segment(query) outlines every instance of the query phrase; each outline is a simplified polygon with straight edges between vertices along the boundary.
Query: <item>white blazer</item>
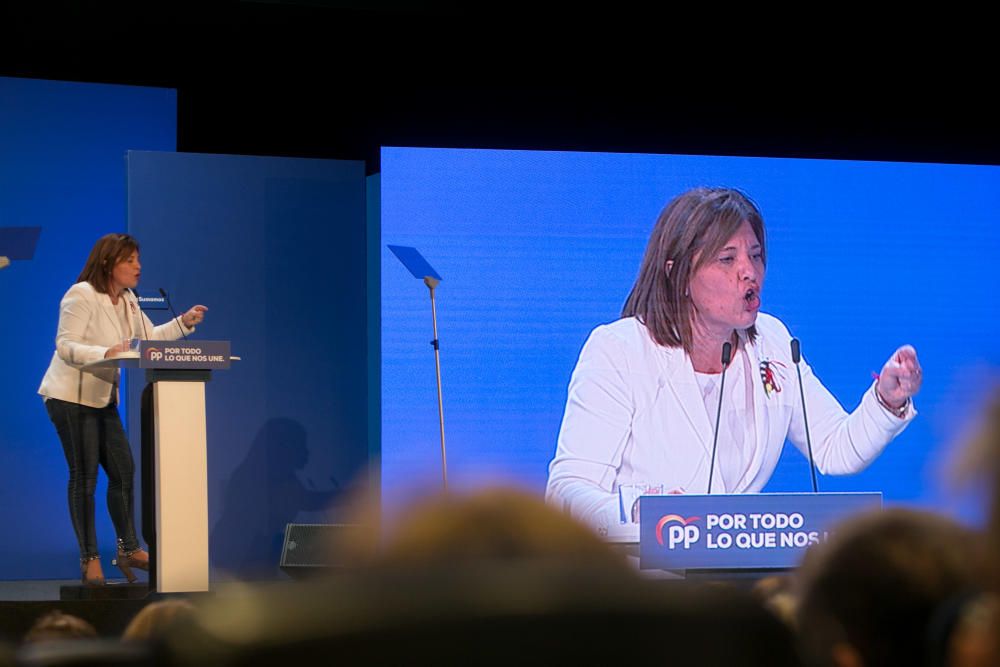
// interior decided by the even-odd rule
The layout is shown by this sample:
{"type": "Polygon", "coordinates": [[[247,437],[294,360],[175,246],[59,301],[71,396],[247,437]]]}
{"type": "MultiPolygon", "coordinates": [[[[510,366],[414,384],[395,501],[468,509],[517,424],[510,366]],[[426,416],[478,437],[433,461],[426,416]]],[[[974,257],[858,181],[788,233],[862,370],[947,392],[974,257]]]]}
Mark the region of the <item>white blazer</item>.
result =
{"type": "MultiPolygon", "coordinates": [[[[627,318],[595,328],[584,346],[569,385],[568,398],[554,459],[550,464],[546,498],[605,533],[620,521],[619,486],[639,483],[663,485],[663,492],[703,493],[707,491],[713,431],[690,359],[683,349],[658,346],[638,319],[627,318]]],[[[727,493],[759,492],[771,477],[786,438],[805,453],[806,443],[799,392],[790,350],[790,334],[780,320],[762,313],[757,316],[757,340],[745,348],[750,360],[756,447],[749,470],[737,488],[725,488],[716,462],[712,492],[727,493]],[[760,370],[765,361],[775,374],[780,391],[766,392],[760,370]]],[[[801,365],[814,456],[818,469],[825,474],[846,474],[863,470],[916,415],[911,403],[903,419],[895,416],[879,404],[872,385],[852,414],[847,413],[803,361],[801,365]]]]}
{"type": "MultiPolygon", "coordinates": [[[[122,328],[121,318],[108,294],[97,292],[89,282],[80,282],[73,285],[65,294],[60,304],[60,314],[56,339],[56,349],[38,391],[39,395],[98,408],[107,406],[117,394],[120,373],[116,367],[85,372],[80,370],[83,365],[103,359],[108,349],[123,340],[129,333],[122,328]]],[[[187,336],[195,329],[185,327],[179,316],[160,326],[155,326],[141,310],[135,296],[126,290],[122,295],[131,320],[132,337],[153,340],[173,340],[181,337],[181,329],[187,336]]]]}

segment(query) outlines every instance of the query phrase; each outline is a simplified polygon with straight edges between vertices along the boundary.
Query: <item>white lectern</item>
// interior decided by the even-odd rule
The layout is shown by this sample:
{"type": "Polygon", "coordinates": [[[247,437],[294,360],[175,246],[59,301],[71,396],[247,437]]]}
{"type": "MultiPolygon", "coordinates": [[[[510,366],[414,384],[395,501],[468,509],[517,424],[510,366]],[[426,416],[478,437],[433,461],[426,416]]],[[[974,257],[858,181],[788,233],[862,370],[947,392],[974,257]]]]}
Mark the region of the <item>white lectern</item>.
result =
{"type": "Polygon", "coordinates": [[[139,351],[89,364],[83,370],[112,367],[145,369],[147,385],[142,396],[142,532],[150,551],[150,589],[163,593],[208,591],[209,587],[209,553],[205,382],[210,380],[212,369],[228,368],[230,359],[228,341],[141,341],[139,351]]]}

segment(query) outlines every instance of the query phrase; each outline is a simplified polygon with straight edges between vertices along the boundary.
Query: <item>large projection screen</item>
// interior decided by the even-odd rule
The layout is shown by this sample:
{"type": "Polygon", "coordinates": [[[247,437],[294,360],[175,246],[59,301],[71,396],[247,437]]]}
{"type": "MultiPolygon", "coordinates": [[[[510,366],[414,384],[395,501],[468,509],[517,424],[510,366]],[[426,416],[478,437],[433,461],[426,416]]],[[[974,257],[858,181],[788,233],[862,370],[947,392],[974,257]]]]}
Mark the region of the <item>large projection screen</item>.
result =
{"type": "MultiPolygon", "coordinates": [[[[568,381],[584,341],[595,326],[616,320],[635,278],[650,230],[663,206],[678,193],[700,185],[736,187],[750,195],[762,210],[768,231],[768,264],[762,311],[779,317],[802,342],[804,358],[846,409],[852,410],[890,354],[904,342],[916,346],[927,379],[915,402],[919,417],[867,470],[853,476],[820,478],[821,491],[883,491],[886,503],[928,506],[959,515],[972,515],[976,506],[943,483],[959,436],[996,382],[1000,355],[992,340],[1000,318],[996,295],[1000,284],[994,261],[1000,248],[1000,167],[984,166],[790,159],[384,147],[381,158],[381,206],[382,486],[384,507],[390,512],[418,493],[440,486],[440,452],[430,307],[427,288],[407,272],[385,245],[416,246],[444,279],[436,290],[450,484],[461,489],[506,482],[543,494],[564,408],[568,381]]],[[[809,491],[808,462],[788,444],[766,491],[809,491]]]]}

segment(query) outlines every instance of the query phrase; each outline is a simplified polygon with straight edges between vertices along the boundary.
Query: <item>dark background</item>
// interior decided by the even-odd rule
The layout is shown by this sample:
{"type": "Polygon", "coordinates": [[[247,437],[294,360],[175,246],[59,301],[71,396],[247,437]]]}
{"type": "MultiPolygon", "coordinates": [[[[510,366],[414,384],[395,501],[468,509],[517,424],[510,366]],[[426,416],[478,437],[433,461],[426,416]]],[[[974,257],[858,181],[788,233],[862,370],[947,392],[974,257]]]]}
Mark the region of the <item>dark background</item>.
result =
{"type": "Polygon", "coordinates": [[[541,10],[528,4],[371,3],[318,1],[310,2],[91,3],[13,2],[0,9],[0,75],[173,87],[178,90],[178,151],[364,159],[370,172],[378,171],[378,145],[416,145],[786,156],[998,164],[1000,149],[990,40],[975,33],[982,21],[973,16],[956,17],[954,31],[944,15],[872,15],[872,8],[813,6],[766,18],[756,6],[743,15],[716,5],[651,12],[620,3],[541,10]]]}

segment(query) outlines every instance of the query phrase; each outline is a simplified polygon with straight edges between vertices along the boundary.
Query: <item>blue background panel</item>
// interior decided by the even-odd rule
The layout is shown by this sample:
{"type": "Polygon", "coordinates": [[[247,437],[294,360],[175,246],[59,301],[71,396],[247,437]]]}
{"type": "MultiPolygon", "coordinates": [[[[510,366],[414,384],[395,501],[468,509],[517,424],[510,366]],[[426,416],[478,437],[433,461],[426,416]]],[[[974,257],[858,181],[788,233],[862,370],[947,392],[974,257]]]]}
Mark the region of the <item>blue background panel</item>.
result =
{"type": "MultiPolygon", "coordinates": [[[[233,354],[243,358],[227,371],[215,372],[207,390],[210,553],[213,579],[230,576],[271,578],[277,575],[284,528],[288,522],[321,523],[338,519],[338,500],[368,483],[365,186],[364,162],[167,153],[131,152],[128,158],[128,228],[142,243],[143,287],[166,289],[178,313],[197,303],[210,307],[205,322],[194,335],[198,338],[231,340],[233,354]]],[[[130,405],[131,440],[137,444],[140,382],[133,382],[130,405]]]]}
{"type": "MultiPolygon", "coordinates": [[[[0,437],[0,524],[5,527],[4,547],[0,551],[0,574],[4,579],[67,578],[79,576],[77,543],[69,520],[66,497],[67,469],[58,438],[36,391],[53,352],[60,298],[75,281],[95,240],[105,233],[126,230],[124,160],[126,149],[174,150],[176,132],[176,91],[167,89],[0,78],[0,226],[42,226],[34,260],[14,262],[0,274],[0,302],[3,310],[0,340],[6,353],[0,392],[0,437]]],[[[103,554],[114,553],[114,533],[104,505],[105,482],[101,474],[96,500],[98,536],[103,554]]]]}

